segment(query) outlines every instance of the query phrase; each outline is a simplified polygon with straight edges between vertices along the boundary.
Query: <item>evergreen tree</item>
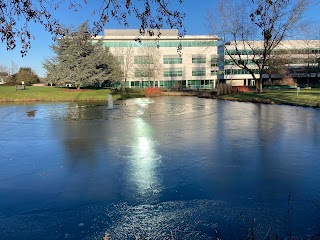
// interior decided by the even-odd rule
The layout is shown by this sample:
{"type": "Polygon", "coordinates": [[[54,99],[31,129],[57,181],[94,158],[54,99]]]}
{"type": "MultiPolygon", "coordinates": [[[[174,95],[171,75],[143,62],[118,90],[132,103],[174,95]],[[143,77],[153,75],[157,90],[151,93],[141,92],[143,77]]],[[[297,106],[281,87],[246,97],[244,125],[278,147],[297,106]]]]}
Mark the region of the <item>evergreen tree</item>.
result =
{"type": "Polygon", "coordinates": [[[81,84],[93,85],[100,84],[107,80],[111,82],[119,81],[122,78],[121,69],[113,55],[110,52],[108,48],[104,48],[102,42],[92,43],[90,34],[88,34],[89,30],[89,27],[87,23],[82,23],[75,31],[71,32],[61,39],[58,39],[55,44],[51,46],[55,56],[45,60],[43,64],[44,67],[47,71],[47,75],[46,79],[48,82],[59,83],[72,82],[76,83],[77,87],[80,88],[81,84]]]}
{"type": "Polygon", "coordinates": [[[38,76],[31,68],[27,67],[21,67],[17,73],[16,73],[12,76],[13,82],[20,84],[23,82],[27,85],[30,85],[41,82],[40,81],[40,79],[38,76]]]}

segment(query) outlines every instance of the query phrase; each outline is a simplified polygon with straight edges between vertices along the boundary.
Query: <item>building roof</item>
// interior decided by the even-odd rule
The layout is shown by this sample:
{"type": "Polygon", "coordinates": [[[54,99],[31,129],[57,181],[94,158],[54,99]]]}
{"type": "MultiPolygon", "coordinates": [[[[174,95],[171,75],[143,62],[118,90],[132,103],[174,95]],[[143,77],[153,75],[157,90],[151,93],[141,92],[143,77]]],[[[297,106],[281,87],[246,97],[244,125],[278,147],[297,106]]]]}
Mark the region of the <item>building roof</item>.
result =
{"type": "MultiPolygon", "coordinates": [[[[291,49],[292,48],[296,49],[309,48],[319,48],[320,46],[320,40],[282,40],[276,48],[276,49],[283,48],[291,49]]],[[[250,43],[251,47],[252,48],[261,47],[262,47],[264,42],[259,40],[255,41],[250,41],[246,42],[238,41],[237,44],[239,49],[243,49],[246,47],[248,47],[248,43],[250,43]]],[[[229,42],[226,42],[225,44],[228,48],[228,46],[233,47],[235,46],[235,42],[233,41],[229,42]]],[[[223,47],[224,44],[219,45],[219,46],[223,47]]]]}
{"type": "MultiPolygon", "coordinates": [[[[123,37],[126,36],[130,36],[135,37],[140,35],[140,30],[138,29],[105,29],[104,32],[104,36],[119,36],[123,37]]],[[[178,30],[174,29],[165,29],[161,30],[152,30],[156,36],[159,33],[161,33],[161,36],[178,36],[178,30]]],[[[146,35],[148,35],[147,30],[145,34],[146,35]]]]}
{"type": "Polygon", "coordinates": [[[176,40],[210,40],[218,41],[220,39],[216,36],[208,35],[186,35],[182,37],[179,36],[178,30],[174,29],[168,29],[154,30],[154,36],[150,36],[147,32],[143,35],[140,34],[140,30],[138,29],[105,29],[104,31],[104,35],[95,37],[94,39],[99,40],[97,39],[108,40],[133,40],[137,39],[150,40],[176,40]],[[161,34],[159,38],[158,36],[159,31],[161,34]]]}

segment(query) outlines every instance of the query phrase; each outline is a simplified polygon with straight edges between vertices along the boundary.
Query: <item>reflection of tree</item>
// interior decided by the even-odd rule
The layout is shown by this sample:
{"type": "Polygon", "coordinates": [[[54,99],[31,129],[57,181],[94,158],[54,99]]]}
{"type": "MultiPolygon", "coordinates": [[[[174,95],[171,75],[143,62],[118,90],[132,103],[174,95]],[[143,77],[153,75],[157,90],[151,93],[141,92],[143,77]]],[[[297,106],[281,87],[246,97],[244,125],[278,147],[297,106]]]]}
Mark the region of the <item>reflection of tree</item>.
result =
{"type": "Polygon", "coordinates": [[[27,114],[28,117],[30,117],[34,118],[37,110],[31,110],[33,111],[28,111],[27,114]]]}
{"type": "MultiPolygon", "coordinates": [[[[66,149],[69,156],[68,159],[68,163],[72,166],[77,165],[80,163],[85,163],[88,165],[95,165],[96,157],[95,152],[96,154],[96,146],[97,142],[95,139],[83,137],[84,138],[75,138],[65,139],[63,143],[64,143],[66,149]]],[[[72,131],[71,132],[75,130],[77,131],[81,130],[76,128],[71,127],[72,131]]],[[[83,129],[83,127],[80,128],[83,129]]]]}
{"type": "Polygon", "coordinates": [[[60,127],[55,130],[59,136],[59,139],[63,139],[63,143],[66,151],[68,163],[70,163],[72,166],[80,163],[84,163],[94,165],[96,160],[96,154],[98,145],[101,144],[100,138],[103,137],[103,131],[101,131],[101,128],[96,125],[92,125],[88,120],[102,119],[104,116],[103,110],[107,111],[106,109],[100,106],[96,106],[79,104],[72,104],[67,107],[62,119],[67,120],[60,127]]]}
{"type": "Polygon", "coordinates": [[[78,104],[76,105],[72,105],[67,108],[67,111],[64,117],[67,120],[88,120],[101,119],[104,117],[103,110],[106,110],[102,107],[100,106],[86,105],[82,104],[78,104]]]}

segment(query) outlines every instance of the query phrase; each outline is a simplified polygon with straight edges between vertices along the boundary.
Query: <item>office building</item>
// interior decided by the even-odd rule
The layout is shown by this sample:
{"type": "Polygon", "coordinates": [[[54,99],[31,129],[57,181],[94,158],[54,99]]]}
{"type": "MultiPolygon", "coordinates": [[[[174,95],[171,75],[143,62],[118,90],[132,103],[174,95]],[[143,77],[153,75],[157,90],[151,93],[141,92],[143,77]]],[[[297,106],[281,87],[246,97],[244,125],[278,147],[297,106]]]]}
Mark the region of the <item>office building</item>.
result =
{"type": "MultiPolygon", "coordinates": [[[[276,82],[284,78],[291,78],[299,84],[319,84],[320,72],[319,66],[320,62],[320,40],[284,40],[275,48],[270,56],[269,61],[264,72],[263,77],[265,84],[270,84],[270,82],[276,82]]],[[[236,45],[234,42],[230,42],[223,45],[218,45],[218,50],[221,61],[219,63],[219,70],[220,68],[218,79],[231,84],[234,86],[255,86],[255,81],[252,75],[246,70],[239,67],[235,63],[235,61],[245,61],[253,72],[256,78],[260,77],[257,65],[252,62],[260,58],[261,50],[263,45],[263,41],[252,41],[245,43],[240,42],[236,45]]]]}
{"type": "Polygon", "coordinates": [[[218,60],[217,47],[218,37],[214,36],[198,35],[189,35],[179,38],[177,30],[161,30],[161,34],[159,38],[156,30],[154,37],[147,34],[141,37],[138,30],[133,30],[107,29],[102,36],[95,37],[94,41],[101,39],[105,47],[109,47],[110,51],[114,54],[118,56],[119,61],[122,65],[126,87],[132,88],[136,88],[152,86],[162,88],[167,88],[214,89],[217,81],[218,67],[218,60]]]}

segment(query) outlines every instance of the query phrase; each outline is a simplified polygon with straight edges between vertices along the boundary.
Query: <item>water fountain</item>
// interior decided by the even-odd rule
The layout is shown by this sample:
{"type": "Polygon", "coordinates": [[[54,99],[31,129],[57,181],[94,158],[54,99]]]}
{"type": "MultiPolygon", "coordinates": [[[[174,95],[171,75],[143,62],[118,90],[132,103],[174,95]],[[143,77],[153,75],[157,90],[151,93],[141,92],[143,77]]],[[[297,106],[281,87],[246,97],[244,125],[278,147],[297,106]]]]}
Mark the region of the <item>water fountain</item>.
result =
{"type": "Polygon", "coordinates": [[[106,109],[113,109],[114,108],[112,95],[110,94],[108,94],[108,99],[107,97],[108,104],[108,108],[106,109]]]}

